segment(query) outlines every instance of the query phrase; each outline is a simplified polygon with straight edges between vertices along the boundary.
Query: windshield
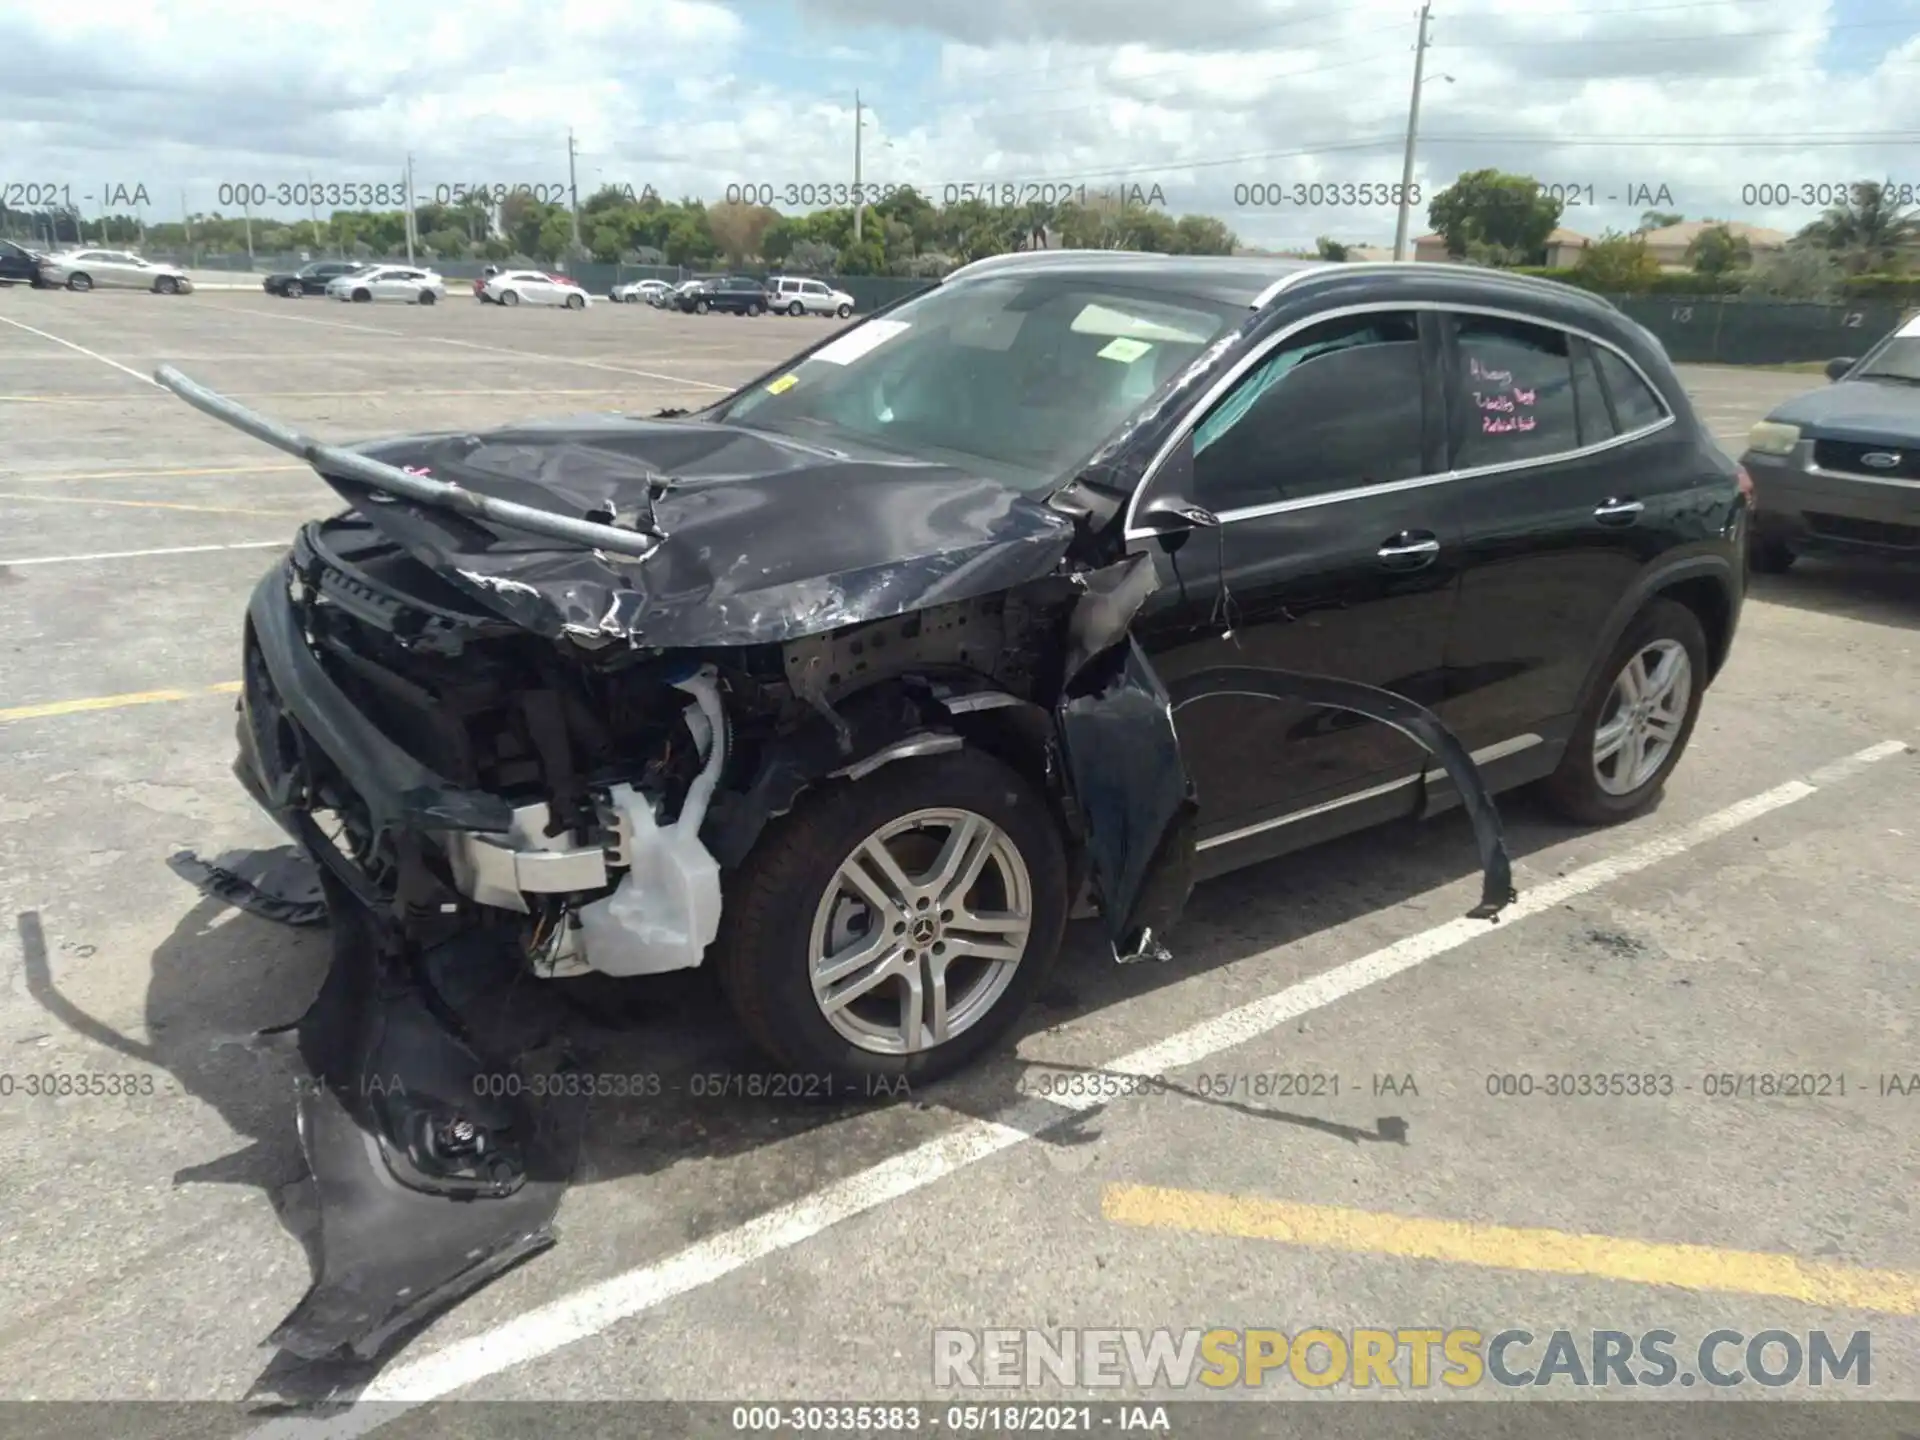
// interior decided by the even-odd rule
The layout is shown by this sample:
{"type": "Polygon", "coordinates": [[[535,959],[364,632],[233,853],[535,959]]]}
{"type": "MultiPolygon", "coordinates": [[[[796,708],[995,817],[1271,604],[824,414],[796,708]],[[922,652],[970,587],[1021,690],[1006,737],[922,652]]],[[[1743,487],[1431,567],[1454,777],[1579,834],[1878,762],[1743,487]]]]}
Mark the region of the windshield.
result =
{"type": "Polygon", "coordinates": [[[1891,340],[1875,354],[1870,357],[1847,378],[1852,379],[1881,379],[1920,384],[1920,335],[1900,335],[1891,340]]]}
{"type": "Polygon", "coordinates": [[[785,373],[724,403],[714,418],[818,441],[838,435],[932,458],[955,458],[1023,490],[1051,488],[1221,333],[1246,315],[1244,308],[1086,277],[1053,275],[1002,278],[937,289],[881,317],[852,328],[785,373]]]}

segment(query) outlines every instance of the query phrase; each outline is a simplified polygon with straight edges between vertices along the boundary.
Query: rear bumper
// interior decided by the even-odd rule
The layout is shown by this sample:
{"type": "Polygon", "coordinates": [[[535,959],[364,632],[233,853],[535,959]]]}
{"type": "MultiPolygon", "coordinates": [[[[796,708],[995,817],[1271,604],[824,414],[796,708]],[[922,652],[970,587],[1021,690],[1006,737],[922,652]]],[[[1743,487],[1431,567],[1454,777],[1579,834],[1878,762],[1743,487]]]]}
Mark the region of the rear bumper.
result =
{"type": "Polygon", "coordinates": [[[1821,469],[1812,463],[1809,444],[1803,442],[1791,456],[1746,453],[1741,461],[1753,479],[1755,492],[1754,535],[1758,540],[1783,543],[1800,552],[1866,555],[1920,563],[1920,481],[1895,477],[1870,477],[1821,469]]]}

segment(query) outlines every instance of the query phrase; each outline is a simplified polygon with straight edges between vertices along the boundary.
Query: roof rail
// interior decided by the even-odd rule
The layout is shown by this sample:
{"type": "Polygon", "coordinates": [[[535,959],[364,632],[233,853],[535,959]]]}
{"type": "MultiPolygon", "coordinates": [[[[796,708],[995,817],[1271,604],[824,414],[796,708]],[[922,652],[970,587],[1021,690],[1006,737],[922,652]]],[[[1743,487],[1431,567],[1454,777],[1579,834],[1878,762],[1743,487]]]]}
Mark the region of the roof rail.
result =
{"type": "Polygon", "coordinates": [[[1138,260],[1160,260],[1171,258],[1159,252],[1095,249],[1091,248],[1063,248],[1026,251],[1010,251],[982,258],[957,268],[942,278],[942,282],[991,269],[1009,268],[1016,264],[1059,259],[1097,257],[1103,262],[1138,260]]]}
{"type": "Polygon", "coordinates": [[[1432,274],[1459,274],[1463,271],[1476,276],[1493,278],[1494,282],[1556,293],[1579,295],[1613,310],[1619,309],[1608,296],[1560,281],[1491,267],[1463,265],[1455,263],[1426,261],[1360,261],[1356,262],[1331,262],[1324,268],[1318,267],[1301,273],[1318,276],[1359,272],[1383,272],[1412,270],[1432,274]]]}

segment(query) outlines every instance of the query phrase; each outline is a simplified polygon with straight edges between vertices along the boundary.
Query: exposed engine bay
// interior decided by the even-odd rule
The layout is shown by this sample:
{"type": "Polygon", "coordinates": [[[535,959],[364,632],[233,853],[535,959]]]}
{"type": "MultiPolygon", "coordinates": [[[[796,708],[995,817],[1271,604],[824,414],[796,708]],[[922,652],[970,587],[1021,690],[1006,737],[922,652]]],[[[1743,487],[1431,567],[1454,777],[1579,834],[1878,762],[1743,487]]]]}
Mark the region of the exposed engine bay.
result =
{"type": "Polygon", "coordinates": [[[182,861],[175,868],[212,894],[286,923],[312,923],[320,884],[335,958],[318,1000],[290,1032],[313,1079],[300,1093],[301,1139],[320,1194],[323,1238],[313,1290],[273,1338],[300,1357],[377,1353],[401,1329],[547,1244],[580,1124],[579,1108],[490,1091],[477,1077],[570,1062],[488,1034],[459,1001],[486,974],[643,976],[705,964],[722,928],[729,886],[771,825],[815,791],[915,757],[972,749],[1000,758],[1042,794],[1118,960],[1161,959],[1192,886],[1196,799],[1180,758],[1175,709],[1207,693],[1262,694],[1352,711],[1395,726],[1436,756],[1460,789],[1480,842],[1485,918],[1514,897],[1497,814],[1469,756],[1431,713],[1397,696],[1344,681],[1235,668],[1186,677],[1171,694],[1129,629],[1155,573],[1071,512],[943,468],[778,445],[718,424],[617,419],[501,436],[437,436],[339,451],[277,426],[163,368],[157,378],[195,406],[312,463],[349,504],[340,516],[307,524],[254,591],[246,622],[236,776],[293,838],[312,869],[182,861]]]}

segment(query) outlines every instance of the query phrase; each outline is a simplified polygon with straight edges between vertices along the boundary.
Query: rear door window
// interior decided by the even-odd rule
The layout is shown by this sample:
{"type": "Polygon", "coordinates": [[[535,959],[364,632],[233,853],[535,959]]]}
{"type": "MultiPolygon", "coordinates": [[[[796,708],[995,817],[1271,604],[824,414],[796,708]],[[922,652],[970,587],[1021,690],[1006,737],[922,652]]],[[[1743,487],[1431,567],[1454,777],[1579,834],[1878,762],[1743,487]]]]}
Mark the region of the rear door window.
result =
{"type": "Polygon", "coordinates": [[[1452,420],[1452,465],[1459,470],[1548,457],[1580,448],[1569,334],[1554,327],[1487,315],[1459,314],[1452,316],[1455,362],[1452,420]]]}

